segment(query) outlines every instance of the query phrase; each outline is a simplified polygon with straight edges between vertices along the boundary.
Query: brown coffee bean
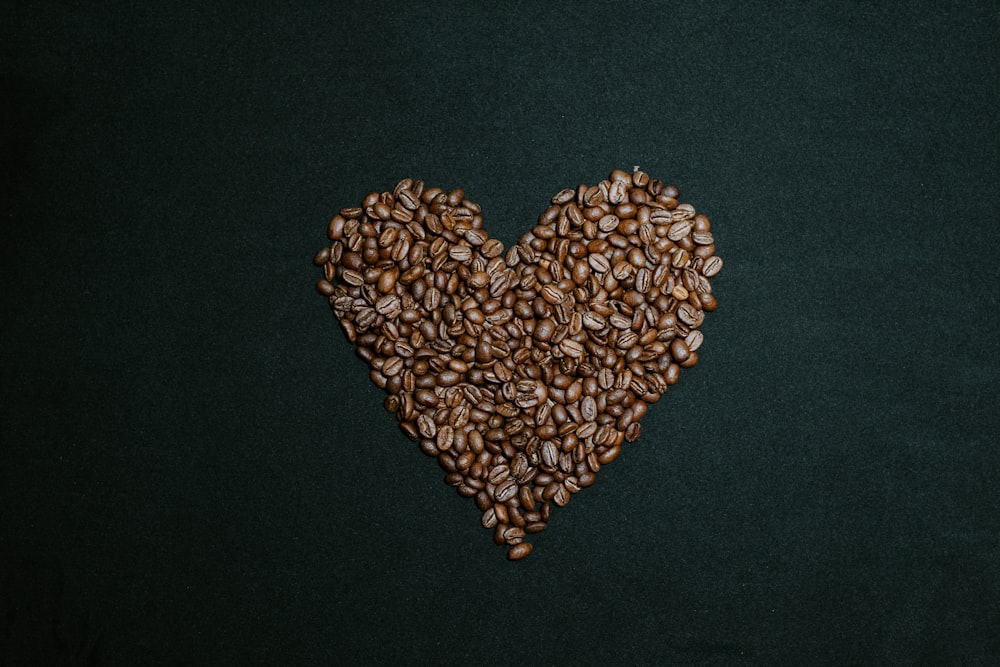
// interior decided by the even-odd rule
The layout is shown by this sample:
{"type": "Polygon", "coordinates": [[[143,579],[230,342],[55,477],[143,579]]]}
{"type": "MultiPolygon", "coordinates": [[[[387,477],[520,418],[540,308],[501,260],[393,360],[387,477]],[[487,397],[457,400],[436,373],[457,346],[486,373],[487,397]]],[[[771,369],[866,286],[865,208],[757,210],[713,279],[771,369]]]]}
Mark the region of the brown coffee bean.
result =
{"type": "Polygon", "coordinates": [[[588,256],[587,261],[592,270],[598,273],[605,273],[609,271],[611,267],[610,263],[604,255],[595,253],[588,256]]]}
{"type": "Polygon", "coordinates": [[[598,456],[598,460],[602,465],[606,465],[614,461],[620,453],[621,449],[620,446],[615,446],[609,448],[603,453],[598,456]]]}
{"type": "Polygon", "coordinates": [[[427,414],[420,414],[417,419],[417,427],[421,436],[428,439],[436,437],[437,429],[436,425],[432,417],[427,414]]]}
{"type": "Polygon", "coordinates": [[[414,399],[420,404],[429,407],[436,407],[440,401],[437,395],[432,391],[424,389],[419,389],[414,392],[414,399]]]}
{"type": "Polygon", "coordinates": [[[625,429],[625,441],[630,442],[635,442],[641,435],[641,425],[637,422],[633,422],[625,429]]]}
{"type": "Polygon", "coordinates": [[[624,350],[627,350],[635,346],[638,341],[638,335],[633,331],[629,330],[621,334],[618,339],[617,347],[624,350]]]}
{"type": "Polygon", "coordinates": [[[551,284],[544,286],[541,291],[541,295],[545,301],[551,304],[557,304],[562,303],[565,298],[565,293],[556,286],[551,284]]]}
{"type": "Polygon", "coordinates": [[[688,235],[692,231],[693,223],[689,220],[684,219],[671,224],[668,231],[667,238],[672,241],[676,242],[688,235]]]}
{"type": "Polygon", "coordinates": [[[472,256],[472,250],[469,246],[461,245],[454,245],[448,251],[448,255],[450,258],[459,262],[468,262],[472,256]]]}
{"type": "Polygon", "coordinates": [[[554,442],[547,440],[542,443],[541,456],[542,464],[549,468],[555,468],[558,464],[559,451],[554,442]]]}
{"type": "Polygon", "coordinates": [[[490,469],[488,479],[489,483],[497,485],[509,478],[509,469],[507,465],[503,464],[499,464],[490,469]]]}
{"type": "Polygon", "coordinates": [[[615,373],[609,368],[603,368],[598,372],[597,379],[599,387],[604,390],[608,390],[613,387],[615,379],[615,373]]]}
{"type": "Polygon", "coordinates": [[[529,542],[523,542],[511,547],[507,554],[507,558],[512,561],[520,560],[531,554],[532,546],[529,542]]]}
{"type": "Polygon", "coordinates": [[[652,287],[652,273],[647,268],[643,267],[638,270],[635,277],[635,290],[645,295],[648,293],[652,287]]]}
{"type": "Polygon", "coordinates": [[[436,445],[439,450],[444,451],[451,449],[454,442],[454,431],[452,427],[447,425],[445,425],[438,428],[436,436],[436,445]]]}
{"type": "Polygon", "coordinates": [[[597,222],[598,229],[602,232],[608,233],[614,231],[619,226],[619,218],[613,214],[608,214],[600,218],[597,222]]]}
{"type": "Polygon", "coordinates": [[[568,356],[574,358],[579,358],[583,357],[585,350],[584,346],[578,342],[570,338],[566,338],[559,343],[559,347],[562,352],[568,356]]]}
{"type": "Polygon", "coordinates": [[[670,350],[671,355],[677,362],[682,363],[688,359],[690,355],[690,351],[685,342],[682,338],[675,338],[671,341],[670,350]]]}
{"type": "Polygon", "coordinates": [[[517,495],[518,491],[518,484],[512,479],[507,479],[498,486],[497,487],[494,492],[494,498],[496,502],[504,503],[517,495]]]}
{"type": "Polygon", "coordinates": [[[703,312],[689,303],[685,302],[680,305],[677,311],[677,316],[681,321],[690,326],[698,326],[704,318],[703,312]]]}
{"type": "Polygon", "coordinates": [[[696,330],[689,333],[685,338],[685,343],[690,351],[693,352],[698,350],[702,344],[704,337],[703,332],[696,330]]]}
{"type": "Polygon", "coordinates": [[[714,312],[718,306],[717,302],[713,294],[709,293],[701,293],[699,298],[702,304],[702,309],[707,312],[714,312]]]}
{"type": "Polygon", "coordinates": [[[525,535],[525,530],[516,526],[514,526],[503,530],[503,537],[506,544],[511,545],[516,545],[522,543],[525,535]]]}
{"type": "Polygon", "coordinates": [[[552,337],[554,333],[556,325],[554,321],[550,318],[545,318],[539,322],[536,326],[533,334],[535,339],[542,342],[548,342],[552,337]]]}
{"type": "Polygon", "coordinates": [[[712,256],[706,260],[702,268],[702,272],[704,276],[709,278],[713,277],[719,273],[723,266],[723,260],[717,256],[712,256]]]}

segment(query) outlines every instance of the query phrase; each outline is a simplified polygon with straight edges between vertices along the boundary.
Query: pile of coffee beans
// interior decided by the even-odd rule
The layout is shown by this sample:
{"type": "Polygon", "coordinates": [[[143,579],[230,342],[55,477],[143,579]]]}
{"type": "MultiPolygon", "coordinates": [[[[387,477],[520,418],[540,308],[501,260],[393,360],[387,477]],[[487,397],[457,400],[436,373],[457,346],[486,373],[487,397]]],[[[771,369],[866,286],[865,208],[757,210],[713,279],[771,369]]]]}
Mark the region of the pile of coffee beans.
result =
{"type": "Polygon", "coordinates": [[[447,191],[406,178],[390,192],[371,192],[358,207],[340,209],[327,226],[330,243],[313,257],[325,275],[317,284],[359,357],[369,364],[371,381],[386,391],[385,408],[397,416],[402,430],[445,470],[445,482],[474,501],[497,544],[509,546],[508,559],[519,560],[532,552],[526,538],[545,529],[555,508],[567,505],[575,494],[595,483],[596,474],[620,455],[623,444],[640,438],[642,416],[678,380],[680,370],[698,364],[704,316],[718,307],[709,279],[721,271],[709,219],[678,199],[679,191],[636,168],[632,173],[617,169],[596,185],[558,191],[536,225],[508,249],[484,231],[480,208],[459,189],[447,191]]]}

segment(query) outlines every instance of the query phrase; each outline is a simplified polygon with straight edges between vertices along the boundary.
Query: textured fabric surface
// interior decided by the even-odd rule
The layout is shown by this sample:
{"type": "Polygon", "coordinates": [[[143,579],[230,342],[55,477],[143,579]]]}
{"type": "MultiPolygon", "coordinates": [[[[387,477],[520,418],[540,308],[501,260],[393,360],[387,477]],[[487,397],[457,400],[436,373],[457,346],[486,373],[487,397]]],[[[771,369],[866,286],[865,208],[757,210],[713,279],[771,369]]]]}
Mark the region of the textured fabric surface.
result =
{"type": "Polygon", "coordinates": [[[997,455],[1000,360],[998,9],[996,3],[506,3],[475,10],[462,3],[204,3],[200,10],[159,3],[37,3],[0,6],[0,95],[3,323],[0,327],[0,663],[185,664],[987,664],[997,659],[1000,540],[997,455]],[[509,245],[538,218],[553,193],[634,165],[681,188],[682,198],[710,217],[725,270],[712,282],[721,307],[706,319],[701,360],[645,417],[642,437],[555,517],[528,560],[511,564],[478,523],[476,507],[442,483],[443,472],[402,435],[313,285],[320,275],[310,262],[335,211],[410,176],[444,188],[461,187],[483,207],[487,229],[509,245]]]}

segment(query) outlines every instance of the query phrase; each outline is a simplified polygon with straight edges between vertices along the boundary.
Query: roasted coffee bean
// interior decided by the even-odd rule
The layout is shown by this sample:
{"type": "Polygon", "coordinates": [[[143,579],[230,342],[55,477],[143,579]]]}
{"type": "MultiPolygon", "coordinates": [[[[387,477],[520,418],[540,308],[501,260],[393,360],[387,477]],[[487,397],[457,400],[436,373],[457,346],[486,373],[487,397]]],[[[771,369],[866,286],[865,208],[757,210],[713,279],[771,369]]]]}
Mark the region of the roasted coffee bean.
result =
{"type": "Polygon", "coordinates": [[[693,224],[690,220],[685,220],[674,222],[670,227],[666,237],[672,241],[678,241],[689,234],[692,230],[693,224]]]}
{"type": "Polygon", "coordinates": [[[517,483],[511,479],[507,479],[498,486],[494,492],[494,498],[496,502],[506,502],[517,495],[518,491],[517,483]]]}
{"type": "Polygon", "coordinates": [[[717,256],[712,256],[706,260],[702,268],[702,272],[705,277],[710,278],[715,276],[722,270],[723,262],[721,258],[717,256]]]}
{"type": "Polygon", "coordinates": [[[509,545],[516,545],[522,543],[525,535],[525,531],[517,526],[513,526],[504,530],[503,535],[504,541],[509,545]]]}
{"type": "Polygon", "coordinates": [[[511,547],[507,554],[507,558],[512,561],[522,560],[532,552],[532,545],[527,542],[523,542],[511,547]]]}
{"type": "Polygon", "coordinates": [[[570,338],[564,338],[559,344],[559,348],[566,356],[574,358],[579,358],[583,357],[585,350],[582,344],[570,338]]]}
{"type": "Polygon", "coordinates": [[[641,427],[640,423],[636,422],[632,422],[627,428],[625,432],[625,440],[630,443],[638,440],[641,435],[641,427]]]}
{"type": "Polygon", "coordinates": [[[690,355],[690,350],[683,339],[679,338],[675,338],[670,345],[670,352],[672,357],[680,363],[682,363],[687,360],[690,355]]]}
{"type": "Polygon", "coordinates": [[[704,318],[702,311],[689,303],[683,303],[678,307],[677,316],[681,321],[690,326],[695,327],[699,325],[704,318]]]}
{"type": "Polygon", "coordinates": [[[700,347],[704,338],[702,331],[694,330],[689,333],[685,339],[685,343],[691,352],[697,351],[700,347]]]}
{"type": "Polygon", "coordinates": [[[611,265],[607,258],[604,255],[595,253],[588,256],[588,263],[592,270],[601,273],[606,273],[611,269],[611,265]]]}
{"type": "MultiPolygon", "coordinates": [[[[524,528],[525,533],[530,534],[536,534],[545,530],[547,524],[543,522],[539,521],[535,521],[527,524],[524,528]]],[[[527,544],[526,542],[521,544],[527,544]]]]}

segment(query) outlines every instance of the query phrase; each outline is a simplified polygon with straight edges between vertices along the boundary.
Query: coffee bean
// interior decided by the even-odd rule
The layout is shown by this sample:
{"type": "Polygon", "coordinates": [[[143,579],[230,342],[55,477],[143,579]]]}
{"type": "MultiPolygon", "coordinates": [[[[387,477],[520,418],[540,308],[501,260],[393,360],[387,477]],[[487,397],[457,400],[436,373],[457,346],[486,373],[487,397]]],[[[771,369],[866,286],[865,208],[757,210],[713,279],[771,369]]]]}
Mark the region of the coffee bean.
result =
{"type": "Polygon", "coordinates": [[[702,272],[704,276],[710,278],[715,276],[721,271],[723,264],[723,260],[717,256],[712,256],[706,260],[702,268],[702,272]]]}
{"type": "Polygon", "coordinates": [[[638,336],[634,331],[628,330],[621,334],[618,339],[617,346],[622,349],[625,350],[632,348],[638,342],[638,336]]]}
{"type": "Polygon", "coordinates": [[[604,255],[595,253],[588,256],[587,260],[592,270],[601,273],[605,273],[609,271],[611,267],[610,263],[604,255]]]}
{"type": "Polygon", "coordinates": [[[714,296],[710,293],[701,293],[701,296],[699,298],[702,304],[702,309],[707,312],[714,312],[717,308],[717,302],[714,296]]]}
{"type": "Polygon", "coordinates": [[[532,550],[531,544],[527,542],[523,542],[511,547],[507,554],[507,558],[512,561],[521,560],[530,554],[532,550]]]}
{"type": "Polygon", "coordinates": [[[701,311],[689,303],[683,303],[678,307],[677,316],[681,321],[690,326],[698,326],[704,317],[701,311]]]}
{"type": "Polygon", "coordinates": [[[416,402],[424,406],[431,407],[435,407],[439,404],[440,400],[434,392],[423,389],[419,389],[414,392],[414,398],[416,402]]]}
{"type": "Polygon", "coordinates": [[[542,443],[541,455],[542,464],[549,468],[555,468],[558,464],[559,451],[554,442],[547,440],[542,443]]]}
{"type": "Polygon", "coordinates": [[[505,502],[516,496],[518,492],[518,487],[516,482],[511,479],[507,479],[498,486],[494,492],[494,498],[496,502],[505,502]]]}
{"type": "Polygon", "coordinates": [[[644,267],[639,269],[635,277],[635,289],[639,292],[645,295],[649,292],[652,286],[652,273],[646,268],[644,267]]]}
{"type": "Polygon", "coordinates": [[[566,338],[560,342],[559,347],[562,352],[568,356],[574,358],[579,358],[583,357],[585,350],[584,346],[578,342],[570,338],[566,338]]]}
{"type": "Polygon", "coordinates": [[[607,324],[606,320],[592,311],[588,311],[582,315],[582,326],[587,329],[594,331],[598,331],[604,328],[607,324]]]}
{"type": "Polygon", "coordinates": [[[687,360],[690,355],[690,351],[683,339],[679,338],[674,338],[671,342],[669,349],[672,357],[680,363],[682,363],[687,360]]]}
{"type": "Polygon", "coordinates": [[[709,232],[705,231],[694,231],[691,236],[694,242],[699,245],[710,245],[714,243],[713,235],[709,232]]]}
{"type": "Polygon", "coordinates": [[[598,229],[602,232],[608,233],[616,229],[620,222],[618,217],[613,214],[607,214],[598,220],[598,229]]]}
{"type": "Polygon", "coordinates": [[[436,440],[437,448],[442,451],[450,450],[454,442],[454,430],[451,426],[445,425],[437,429],[436,440]]]}
{"type": "Polygon", "coordinates": [[[516,526],[514,526],[503,530],[503,537],[506,544],[511,545],[517,545],[522,543],[525,535],[525,530],[516,526]]]}
{"type": "Polygon", "coordinates": [[[704,337],[703,332],[696,330],[689,333],[685,338],[685,343],[690,351],[693,352],[698,350],[702,344],[704,337]]]}
{"type": "Polygon", "coordinates": [[[636,422],[632,422],[627,428],[625,432],[625,440],[630,443],[638,440],[642,432],[640,423],[636,422]]]}

